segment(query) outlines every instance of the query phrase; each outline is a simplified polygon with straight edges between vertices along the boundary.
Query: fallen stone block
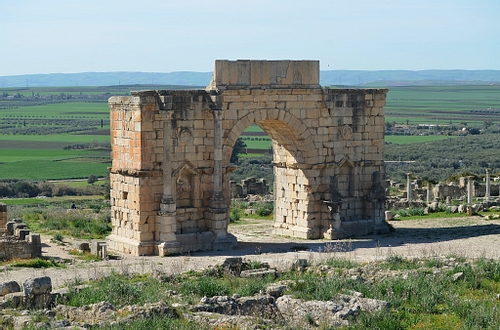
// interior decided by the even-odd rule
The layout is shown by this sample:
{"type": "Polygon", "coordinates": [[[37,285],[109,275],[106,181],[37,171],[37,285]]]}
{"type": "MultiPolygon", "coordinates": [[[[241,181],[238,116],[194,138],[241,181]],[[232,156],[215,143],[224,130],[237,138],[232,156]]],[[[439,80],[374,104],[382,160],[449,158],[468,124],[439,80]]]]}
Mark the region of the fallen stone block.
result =
{"type": "Polygon", "coordinates": [[[47,294],[52,291],[52,287],[51,278],[47,276],[43,276],[45,277],[29,278],[23,283],[23,287],[25,296],[30,297],[38,295],[47,294]]]}

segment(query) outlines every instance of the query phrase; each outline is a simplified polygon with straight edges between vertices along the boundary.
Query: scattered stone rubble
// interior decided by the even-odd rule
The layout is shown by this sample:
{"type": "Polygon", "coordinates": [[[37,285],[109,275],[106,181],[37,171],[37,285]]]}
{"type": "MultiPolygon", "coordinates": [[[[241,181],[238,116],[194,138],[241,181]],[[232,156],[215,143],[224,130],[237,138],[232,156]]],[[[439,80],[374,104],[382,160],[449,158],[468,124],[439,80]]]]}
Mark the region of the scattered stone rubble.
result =
{"type": "MultiPolygon", "coordinates": [[[[242,297],[238,295],[226,296],[203,297],[198,303],[191,305],[184,303],[169,304],[163,301],[141,305],[126,306],[118,309],[107,301],[80,307],[72,307],[63,304],[65,295],[70,289],[64,288],[53,291],[50,277],[29,278],[22,286],[15,282],[0,283],[0,313],[2,325],[11,326],[15,329],[31,326],[41,329],[54,329],[58,328],[85,329],[95,325],[102,326],[124,324],[133,320],[158,315],[166,315],[173,318],[183,318],[214,328],[259,329],[263,327],[274,329],[285,329],[291,326],[303,329],[317,329],[323,327],[338,327],[347,326],[362,313],[372,313],[389,309],[387,301],[365,298],[362,293],[346,290],[332,301],[305,301],[285,294],[287,289],[293,287],[297,282],[292,280],[280,281],[269,284],[266,289],[253,296],[242,297]],[[39,322],[39,315],[44,316],[44,322],[39,322]]],[[[303,272],[317,272],[326,276],[338,276],[371,283],[390,277],[398,277],[407,278],[412,273],[420,270],[392,270],[384,268],[375,262],[358,267],[347,269],[324,265],[314,266],[308,264],[307,260],[299,259],[295,266],[300,265],[303,272]]],[[[240,277],[251,266],[240,258],[229,258],[222,264],[207,270],[207,274],[217,275],[223,272],[240,277]]],[[[453,258],[442,258],[436,259],[431,273],[435,275],[457,266],[459,262],[453,258]]],[[[263,262],[260,274],[256,271],[254,276],[265,276],[271,270],[268,265],[263,262]]],[[[454,281],[460,281],[463,277],[463,272],[450,275],[454,281]]],[[[166,296],[178,296],[176,292],[172,291],[166,296]]],[[[416,259],[412,262],[423,264],[423,260],[416,259]]],[[[157,274],[161,281],[163,275],[157,274]]]]}
{"type": "Polygon", "coordinates": [[[269,193],[269,187],[266,182],[266,180],[262,178],[257,180],[257,179],[252,177],[242,180],[240,184],[236,183],[236,181],[230,181],[231,191],[231,198],[244,198],[249,195],[265,195],[269,193]]]}

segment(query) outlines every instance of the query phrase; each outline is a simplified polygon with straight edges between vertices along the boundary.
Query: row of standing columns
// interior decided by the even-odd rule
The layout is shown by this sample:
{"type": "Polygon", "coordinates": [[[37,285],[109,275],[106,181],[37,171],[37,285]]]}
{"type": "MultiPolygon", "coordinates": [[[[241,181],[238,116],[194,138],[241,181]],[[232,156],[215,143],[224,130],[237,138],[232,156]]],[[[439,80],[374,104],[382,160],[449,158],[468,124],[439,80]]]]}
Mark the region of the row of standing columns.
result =
{"type": "MultiPolygon", "coordinates": [[[[473,199],[473,177],[469,175],[467,185],[467,203],[472,205],[473,199]]],[[[486,190],[485,193],[485,198],[491,198],[491,189],[490,178],[491,170],[486,168],[485,185],[486,190]]],[[[412,201],[412,187],[411,178],[412,174],[410,171],[407,175],[407,201],[410,202],[412,201]]],[[[430,185],[427,189],[427,202],[430,203],[431,196],[430,185]]]]}

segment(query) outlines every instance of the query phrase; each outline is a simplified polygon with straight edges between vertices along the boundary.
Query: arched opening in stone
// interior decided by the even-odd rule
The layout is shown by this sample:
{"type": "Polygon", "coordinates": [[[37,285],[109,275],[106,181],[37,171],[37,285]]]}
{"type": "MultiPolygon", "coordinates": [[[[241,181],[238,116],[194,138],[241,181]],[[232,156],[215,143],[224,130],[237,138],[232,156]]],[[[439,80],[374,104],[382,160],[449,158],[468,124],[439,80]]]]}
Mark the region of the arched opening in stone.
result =
{"type": "Polygon", "coordinates": [[[231,201],[230,206],[231,211],[230,216],[230,220],[232,221],[255,214],[262,215],[267,215],[272,214],[274,209],[272,200],[270,196],[273,192],[274,177],[273,170],[273,158],[272,139],[255,123],[249,126],[238,138],[233,148],[230,162],[234,169],[230,174],[231,201]]]}
{"type": "MultiPolygon", "coordinates": [[[[320,226],[321,210],[310,203],[312,190],[310,184],[310,180],[320,180],[320,177],[308,177],[304,171],[307,167],[305,159],[310,151],[315,149],[312,143],[312,135],[302,122],[286,110],[276,111],[256,110],[239,119],[223,140],[224,154],[224,166],[230,167],[227,155],[231,154],[236,140],[249,125],[256,124],[272,139],[272,162],[274,181],[272,189],[274,196],[274,217],[273,232],[287,236],[291,230],[296,235],[306,238],[319,237],[321,230],[318,226],[318,232],[314,233],[309,230],[312,221],[317,222],[320,226]],[[316,216],[310,214],[317,212],[316,216]],[[253,121],[248,120],[253,117],[253,121]]],[[[229,174],[223,179],[228,180],[229,174]]],[[[319,182],[314,182],[315,187],[319,182]]]]}

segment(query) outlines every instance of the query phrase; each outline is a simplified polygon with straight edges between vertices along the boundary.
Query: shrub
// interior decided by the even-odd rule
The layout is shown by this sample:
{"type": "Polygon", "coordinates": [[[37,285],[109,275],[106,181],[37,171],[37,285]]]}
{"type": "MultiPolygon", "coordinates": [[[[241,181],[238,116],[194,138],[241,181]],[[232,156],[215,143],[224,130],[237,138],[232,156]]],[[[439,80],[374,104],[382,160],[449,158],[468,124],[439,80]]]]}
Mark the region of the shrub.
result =
{"type": "Polygon", "coordinates": [[[411,206],[412,207],[410,207],[406,209],[402,209],[398,211],[398,214],[403,217],[418,216],[422,216],[426,213],[425,212],[424,208],[411,206]]]}
{"type": "Polygon", "coordinates": [[[237,209],[231,209],[230,214],[230,222],[232,223],[240,220],[242,212],[242,211],[243,210],[235,208],[237,209]]]}
{"type": "Polygon", "coordinates": [[[63,242],[63,238],[64,238],[62,234],[61,233],[57,233],[51,238],[55,241],[59,242],[63,242]]]}
{"type": "Polygon", "coordinates": [[[260,216],[267,216],[273,213],[274,205],[272,202],[267,202],[269,203],[260,204],[258,208],[257,209],[257,214],[260,216]]]}

